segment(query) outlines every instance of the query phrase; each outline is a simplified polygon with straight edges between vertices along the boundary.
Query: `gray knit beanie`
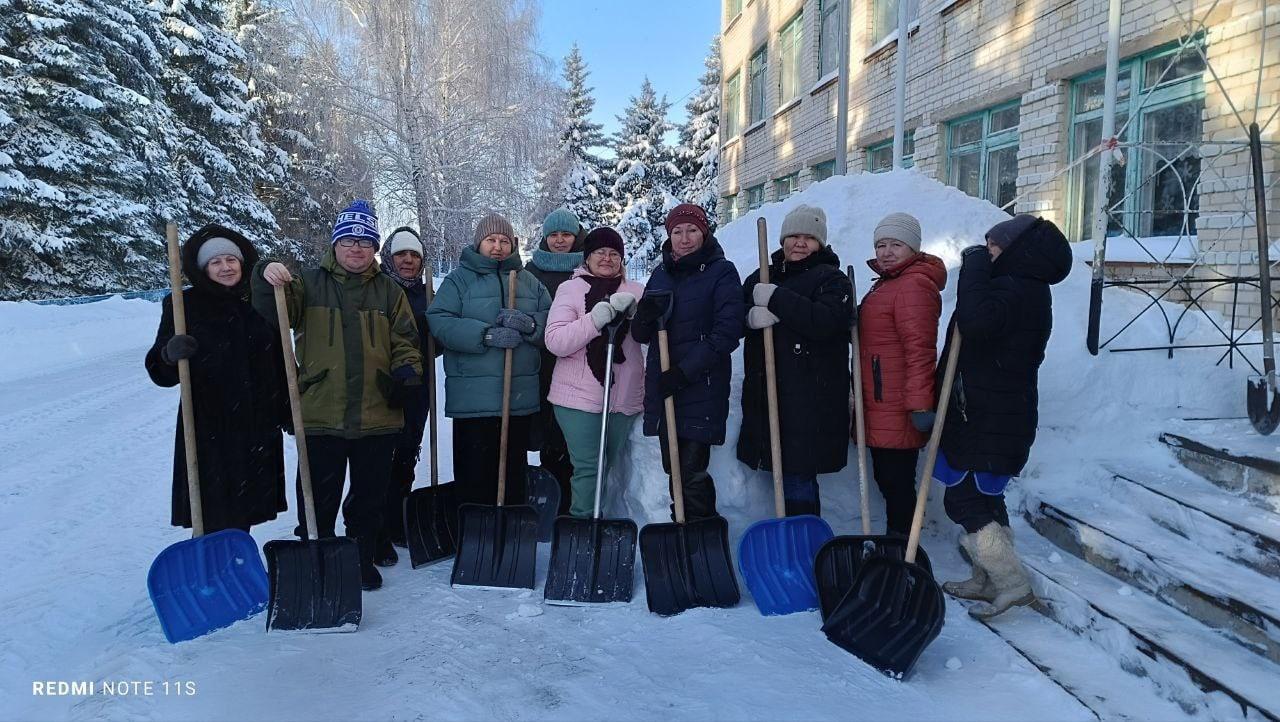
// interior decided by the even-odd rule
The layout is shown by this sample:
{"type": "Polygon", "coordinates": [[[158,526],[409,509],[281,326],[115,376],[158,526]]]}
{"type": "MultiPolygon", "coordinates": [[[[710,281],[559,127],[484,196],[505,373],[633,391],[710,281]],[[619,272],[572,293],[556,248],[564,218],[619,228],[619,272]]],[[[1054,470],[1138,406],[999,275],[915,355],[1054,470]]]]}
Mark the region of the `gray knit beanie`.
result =
{"type": "Polygon", "coordinates": [[[824,248],[827,244],[827,221],[825,213],[821,208],[801,204],[787,214],[781,227],[780,240],[793,235],[806,235],[811,236],[818,240],[820,246],[824,248]]]}
{"type": "Polygon", "coordinates": [[[892,213],[882,219],[876,226],[873,237],[873,243],[886,239],[897,240],[907,245],[914,251],[919,252],[921,245],[921,228],[917,219],[909,214],[903,213],[892,213]]]}
{"type": "Polygon", "coordinates": [[[477,224],[473,236],[473,246],[478,249],[480,242],[486,237],[493,234],[505,235],[515,245],[517,238],[512,225],[502,214],[491,212],[482,217],[477,224]]]}
{"type": "Polygon", "coordinates": [[[197,265],[203,269],[213,258],[223,255],[230,255],[235,257],[243,263],[244,259],[242,251],[234,241],[223,237],[212,237],[205,241],[200,247],[197,253],[197,265]]]}

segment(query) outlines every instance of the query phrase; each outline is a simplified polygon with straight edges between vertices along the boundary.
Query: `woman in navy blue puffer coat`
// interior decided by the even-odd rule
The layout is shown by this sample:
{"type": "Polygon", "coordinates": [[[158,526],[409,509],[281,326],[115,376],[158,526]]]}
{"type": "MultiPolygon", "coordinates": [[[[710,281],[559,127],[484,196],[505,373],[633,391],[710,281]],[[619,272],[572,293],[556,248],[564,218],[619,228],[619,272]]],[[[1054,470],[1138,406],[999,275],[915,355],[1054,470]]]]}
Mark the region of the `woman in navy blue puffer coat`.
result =
{"type": "Polygon", "coordinates": [[[681,473],[686,517],[692,519],[716,516],[714,481],[707,471],[711,446],[724,444],[729,406],[731,355],[741,340],[746,309],[738,272],[710,231],[705,212],[694,204],[682,204],[672,209],[665,222],[669,238],[663,247],[663,262],[652,272],[632,326],[632,335],[638,342],[649,345],[646,368],[644,434],[659,437],[665,470],[669,475],[664,399],[674,396],[681,473]],[[654,292],[672,291],[672,309],[667,325],[672,367],[666,372],[661,372],[657,336],[659,307],[648,300],[654,292]]]}

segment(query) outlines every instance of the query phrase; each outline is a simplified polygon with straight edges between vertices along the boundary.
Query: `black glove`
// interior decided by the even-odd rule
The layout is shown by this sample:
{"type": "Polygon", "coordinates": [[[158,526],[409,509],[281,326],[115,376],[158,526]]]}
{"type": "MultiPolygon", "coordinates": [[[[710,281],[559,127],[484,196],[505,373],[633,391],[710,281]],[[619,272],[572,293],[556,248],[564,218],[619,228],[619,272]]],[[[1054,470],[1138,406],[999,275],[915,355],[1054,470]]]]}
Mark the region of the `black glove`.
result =
{"type": "Polygon", "coordinates": [[[416,408],[424,403],[425,391],[420,378],[416,375],[406,379],[394,381],[388,400],[388,405],[392,408],[416,408]]]}
{"type": "Polygon", "coordinates": [[[189,335],[175,335],[166,343],[161,352],[162,359],[168,364],[176,365],[179,360],[192,358],[198,350],[199,345],[197,340],[189,335]]]}
{"type": "Polygon", "coordinates": [[[910,419],[914,428],[920,432],[927,434],[931,432],[935,422],[936,414],[934,411],[912,411],[910,414],[910,419]]]}
{"type": "Polygon", "coordinates": [[[990,264],[990,253],[985,245],[974,245],[965,249],[961,254],[961,266],[967,266],[982,263],[990,264]]]}
{"type": "Polygon", "coordinates": [[[638,302],[634,319],[636,323],[643,325],[651,325],[666,312],[669,298],[657,296],[650,294],[644,294],[638,302]]]}
{"type": "Polygon", "coordinates": [[[673,367],[662,373],[659,378],[659,389],[663,399],[671,396],[681,389],[688,385],[688,381],[682,370],[678,367],[673,367]]]}

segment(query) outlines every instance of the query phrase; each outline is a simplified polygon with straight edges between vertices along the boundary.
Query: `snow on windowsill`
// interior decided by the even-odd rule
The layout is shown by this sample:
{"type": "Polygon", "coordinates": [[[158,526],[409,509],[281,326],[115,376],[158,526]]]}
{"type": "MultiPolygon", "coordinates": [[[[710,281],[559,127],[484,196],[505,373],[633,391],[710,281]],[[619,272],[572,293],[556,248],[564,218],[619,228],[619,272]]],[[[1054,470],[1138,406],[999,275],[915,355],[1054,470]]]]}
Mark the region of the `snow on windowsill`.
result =
{"type": "Polygon", "coordinates": [[[761,119],[746,127],[742,132],[741,136],[744,137],[764,127],[766,123],[766,119],[761,119]]]}
{"type": "Polygon", "coordinates": [[[740,11],[726,24],[722,33],[728,33],[741,19],[743,15],[742,11],[740,11]]]}
{"type": "Polygon", "coordinates": [[[831,83],[837,80],[839,75],[839,70],[832,70],[818,80],[812,87],[809,92],[810,95],[817,93],[831,83]]]}
{"type": "MultiPolygon", "coordinates": [[[[898,37],[898,31],[895,29],[884,38],[871,47],[864,56],[864,62],[869,61],[875,56],[890,46],[896,44],[898,37]]],[[[908,36],[915,34],[919,29],[919,20],[915,20],[910,23],[908,27],[908,36]]]]}
{"type": "Polygon", "coordinates": [[[802,100],[802,96],[798,96],[779,107],[772,115],[775,118],[800,104],[802,100]]]}
{"type": "Polygon", "coordinates": [[[937,13],[940,15],[945,14],[958,5],[962,4],[966,0],[944,0],[942,6],[938,8],[937,13]]]}
{"type": "MultiPolygon", "coordinates": [[[[1197,260],[1199,253],[1198,236],[1169,236],[1147,237],[1136,239],[1126,236],[1113,236],[1106,239],[1106,259],[1107,263],[1172,264],[1190,264],[1197,260]]],[[[1091,239],[1071,244],[1074,257],[1080,260],[1091,263],[1094,257],[1094,243],[1091,239]]]]}

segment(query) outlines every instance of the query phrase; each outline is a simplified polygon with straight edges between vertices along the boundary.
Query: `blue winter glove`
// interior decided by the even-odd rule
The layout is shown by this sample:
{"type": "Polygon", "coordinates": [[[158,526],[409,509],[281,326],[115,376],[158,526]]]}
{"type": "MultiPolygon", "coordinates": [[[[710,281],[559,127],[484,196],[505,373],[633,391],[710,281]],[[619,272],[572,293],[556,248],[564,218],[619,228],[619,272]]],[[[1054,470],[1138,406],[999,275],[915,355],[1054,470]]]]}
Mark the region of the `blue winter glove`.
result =
{"type": "Polygon", "coordinates": [[[924,410],[926,411],[914,411],[910,412],[910,419],[913,426],[917,431],[927,434],[931,432],[935,423],[936,413],[933,411],[924,410]]]}
{"type": "Polygon", "coordinates": [[[483,339],[483,344],[490,347],[508,349],[517,347],[522,341],[521,334],[516,330],[501,326],[491,326],[485,332],[483,339]]]}
{"type": "Polygon", "coordinates": [[[532,316],[516,309],[501,309],[495,321],[495,326],[499,326],[514,330],[521,334],[527,335],[533,333],[536,328],[536,323],[532,316]]]}

